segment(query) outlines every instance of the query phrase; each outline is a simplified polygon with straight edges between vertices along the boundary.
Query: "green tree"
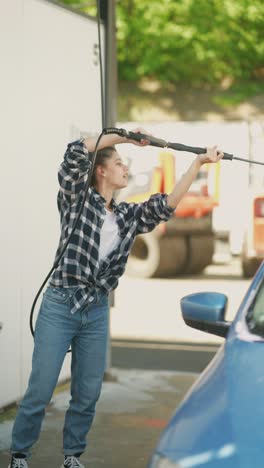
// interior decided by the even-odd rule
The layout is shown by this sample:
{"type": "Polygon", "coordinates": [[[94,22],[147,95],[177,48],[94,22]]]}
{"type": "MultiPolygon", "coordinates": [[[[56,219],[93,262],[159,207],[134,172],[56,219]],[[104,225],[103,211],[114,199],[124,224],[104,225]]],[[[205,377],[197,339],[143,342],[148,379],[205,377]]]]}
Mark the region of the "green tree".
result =
{"type": "MultiPolygon", "coordinates": [[[[117,2],[117,34],[119,79],[124,80],[132,80],[136,81],[142,78],[153,78],[164,83],[184,83],[197,86],[208,84],[217,85],[227,78],[232,82],[261,79],[264,75],[264,43],[263,39],[264,23],[264,0],[151,0],[123,0],[117,2]]],[[[81,0],[64,0],[64,3],[87,13],[95,13],[96,2],[81,0]]]]}

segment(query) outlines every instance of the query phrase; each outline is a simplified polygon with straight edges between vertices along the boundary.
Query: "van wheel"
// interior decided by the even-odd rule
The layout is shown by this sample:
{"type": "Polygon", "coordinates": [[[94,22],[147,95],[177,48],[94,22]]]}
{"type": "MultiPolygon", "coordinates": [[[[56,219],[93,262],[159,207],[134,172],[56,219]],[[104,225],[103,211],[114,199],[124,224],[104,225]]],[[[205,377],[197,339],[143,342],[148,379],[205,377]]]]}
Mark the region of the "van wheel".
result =
{"type": "Polygon", "coordinates": [[[174,276],[182,271],[186,262],[187,249],[184,237],[158,237],[155,232],[152,232],[147,234],[139,234],[136,238],[127,263],[126,273],[131,276],[136,276],[141,278],[162,277],[167,277],[174,276]]]}
{"type": "Polygon", "coordinates": [[[214,247],[215,242],[213,233],[206,235],[186,236],[187,250],[187,261],[183,273],[186,274],[197,274],[203,271],[204,268],[213,263],[214,247]]]}
{"type": "Polygon", "coordinates": [[[129,276],[136,276],[142,278],[149,278],[153,276],[157,270],[159,265],[160,260],[160,256],[159,241],[156,235],[152,233],[146,234],[141,234],[136,237],[135,241],[133,246],[127,263],[126,272],[129,276]]]}
{"type": "Polygon", "coordinates": [[[254,276],[261,262],[261,261],[258,260],[254,258],[247,258],[242,256],[241,264],[242,268],[243,276],[245,278],[249,278],[254,276]]]}
{"type": "Polygon", "coordinates": [[[254,276],[261,262],[262,261],[254,257],[249,257],[248,254],[248,248],[247,239],[245,235],[243,242],[241,257],[241,266],[244,279],[245,278],[249,278],[254,276]]]}

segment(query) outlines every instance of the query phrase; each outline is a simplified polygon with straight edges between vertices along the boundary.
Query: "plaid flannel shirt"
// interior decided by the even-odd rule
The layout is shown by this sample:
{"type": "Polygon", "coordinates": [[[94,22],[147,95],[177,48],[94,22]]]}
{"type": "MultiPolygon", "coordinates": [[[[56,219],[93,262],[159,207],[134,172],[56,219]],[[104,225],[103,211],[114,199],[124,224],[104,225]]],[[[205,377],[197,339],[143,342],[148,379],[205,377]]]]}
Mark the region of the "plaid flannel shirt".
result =
{"type": "MultiPolygon", "coordinates": [[[[160,222],[168,220],[175,209],[167,206],[167,194],[154,194],[146,201],[140,204],[123,202],[118,204],[112,199],[111,206],[116,216],[120,238],[119,244],[107,257],[99,262],[98,258],[100,238],[100,230],[103,224],[106,212],[105,207],[106,201],[94,188],[90,187],[83,211],[76,229],[64,254],[53,274],[49,284],[54,287],[77,287],[74,295],[71,312],[74,313],[84,305],[94,300],[99,290],[107,293],[116,288],[120,277],[124,272],[128,256],[133,244],[136,235],[140,233],[147,233],[154,229],[160,222]]],[[[69,144],[65,153],[63,161],[59,169],[58,176],[60,187],[57,199],[61,225],[61,235],[56,255],[57,259],[71,231],[83,199],[85,185],[91,165],[91,156],[81,139],[69,144]]]]}

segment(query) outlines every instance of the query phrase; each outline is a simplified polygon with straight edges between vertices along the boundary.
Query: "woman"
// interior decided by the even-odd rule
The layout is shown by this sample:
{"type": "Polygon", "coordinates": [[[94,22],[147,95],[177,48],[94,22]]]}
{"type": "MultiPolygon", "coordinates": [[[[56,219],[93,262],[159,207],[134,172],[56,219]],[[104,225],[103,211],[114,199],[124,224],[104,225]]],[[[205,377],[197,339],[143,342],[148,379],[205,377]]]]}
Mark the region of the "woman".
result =
{"type": "MultiPolygon", "coordinates": [[[[45,410],[51,399],[68,347],[72,347],[71,382],[71,399],[65,418],[63,433],[63,451],[65,458],[61,468],[84,468],[79,459],[86,447],[86,438],[94,417],[96,403],[99,397],[105,368],[108,326],[108,293],[117,287],[119,278],[123,273],[135,236],[140,233],[146,233],[152,230],[161,222],[168,220],[196,177],[202,164],[220,161],[223,156],[222,152],[217,153],[216,147],[208,148],[205,154],[197,156],[179,182],[170,194],[154,194],[146,202],[138,204],[123,202],[117,205],[113,198],[114,192],[128,185],[128,168],[123,163],[113,144],[132,143],[139,146],[148,145],[148,141],[135,142],[115,135],[104,135],[100,142],[91,184],[79,223],[59,264],[52,276],[43,298],[35,328],[35,339],[31,374],[27,391],[19,407],[12,434],[11,461],[9,468],[28,468],[27,459],[30,454],[30,449],[38,439],[45,410]]],[[[91,165],[91,156],[96,144],[96,138],[85,138],[69,144],[58,173],[60,186],[58,197],[58,205],[61,221],[61,236],[56,257],[60,254],[62,248],[71,231],[83,199],[85,185],[91,165]]],[[[147,134],[142,128],[134,131],[147,134]]]]}

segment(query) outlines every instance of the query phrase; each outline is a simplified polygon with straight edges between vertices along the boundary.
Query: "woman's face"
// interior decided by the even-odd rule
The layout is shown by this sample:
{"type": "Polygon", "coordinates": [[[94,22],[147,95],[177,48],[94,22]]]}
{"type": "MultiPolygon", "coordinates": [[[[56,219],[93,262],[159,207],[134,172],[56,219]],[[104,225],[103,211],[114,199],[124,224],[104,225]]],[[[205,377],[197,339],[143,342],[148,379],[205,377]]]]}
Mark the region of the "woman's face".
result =
{"type": "Polygon", "coordinates": [[[104,178],[108,185],[114,190],[120,189],[126,187],[128,183],[128,166],[124,164],[120,156],[117,152],[114,152],[111,157],[107,159],[104,168],[104,178]]]}

